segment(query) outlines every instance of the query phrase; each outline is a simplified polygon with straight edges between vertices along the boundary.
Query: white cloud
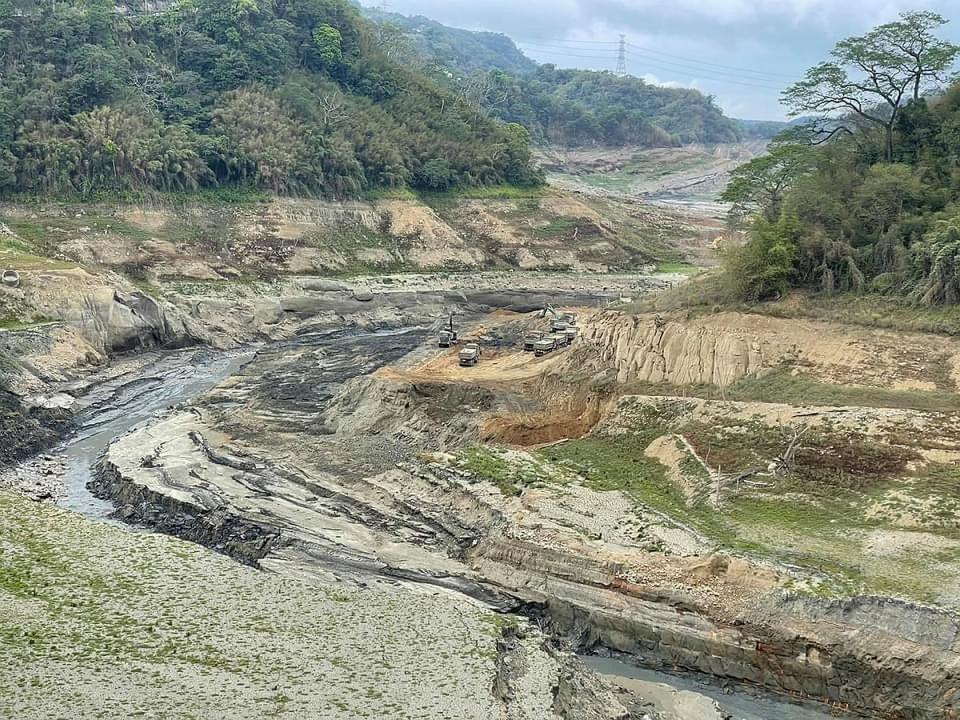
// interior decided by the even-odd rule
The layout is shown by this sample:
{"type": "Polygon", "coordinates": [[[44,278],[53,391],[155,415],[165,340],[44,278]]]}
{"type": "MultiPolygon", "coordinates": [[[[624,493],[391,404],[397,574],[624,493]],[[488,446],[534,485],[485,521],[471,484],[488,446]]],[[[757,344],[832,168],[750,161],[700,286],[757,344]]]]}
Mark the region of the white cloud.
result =
{"type": "Polygon", "coordinates": [[[641,79],[648,84],[668,88],[681,88],[703,90],[697,80],[684,81],[670,80],[663,80],[650,72],[641,76],[641,79]]]}

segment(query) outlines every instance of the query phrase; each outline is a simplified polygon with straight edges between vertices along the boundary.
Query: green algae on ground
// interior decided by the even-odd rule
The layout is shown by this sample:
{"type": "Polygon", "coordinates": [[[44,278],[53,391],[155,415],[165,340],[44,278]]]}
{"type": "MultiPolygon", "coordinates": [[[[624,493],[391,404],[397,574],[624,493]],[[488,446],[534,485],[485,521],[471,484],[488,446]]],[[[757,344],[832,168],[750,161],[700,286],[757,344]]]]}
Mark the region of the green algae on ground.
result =
{"type": "Polygon", "coordinates": [[[0,684],[0,717],[49,718],[134,717],[139,712],[165,718],[221,718],[226,710],[235,718],[285,717],[486,718],[496,713],[490,687],[496,646],[489,613],[444,594],[419,594],[378,585],[363,589],[297,580],[245,567],[201,547],[165,536],[130,532],[0,492],[0,684]],[[378,661],[390,656],[390,668],[378,661]]]}

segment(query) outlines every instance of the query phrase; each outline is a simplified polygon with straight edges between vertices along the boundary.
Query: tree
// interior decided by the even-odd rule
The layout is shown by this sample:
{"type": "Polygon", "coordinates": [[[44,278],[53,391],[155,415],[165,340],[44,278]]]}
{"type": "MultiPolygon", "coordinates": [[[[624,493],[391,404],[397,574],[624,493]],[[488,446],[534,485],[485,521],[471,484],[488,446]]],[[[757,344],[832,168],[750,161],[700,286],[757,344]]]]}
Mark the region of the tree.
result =
{"type": "Polygon", "coordinates": [[[415,180],[417,187],[427,190],[434,191],[447,191],[452,187],[454,180],[452,168],[447,160],[440,158],[435,158],[426,162],[419,171],[415,172],[415,180]]]}
{"type": "Polygon", "coordinates": [[[960,46],[945,41],[935,36],[935,30],[949,22],[938,14],[927,11],[903,13],[900,20],[881,27],[884,42],[888,43],[894,51],[899,51],[905,59],[913,77],[913,100],[917,101],[928,84],[939,84],[948,81],[949,71],[960,52],[960,46]]]}
{"type": "Polygon", "coordinates": [[[343,57],[342,36],[339,30],[328,24],[322,24],[315,29],[312,36],[314,42],[324,66],[329,67],[335,66],[341,62],[343,57]]]}
{"type": "Polygon", "coordinates": [[[913,296],[926,305],[954,305],[960,303],[960,220],[954,218],[950,220],[941,221],[936,229],[929,235],[918,249],[915,261],[920,272],[921,280],[913,296]]]}
{"type": "Polygon", "coordinates": [[[297,169],[306,152],[304,139],[297,127],[277,100],[269,94],[255,90],[239,90],[227,94],[222,105],[214,112],[214,130],[226,139],[226,168],[231,177],[242,182],[252,181],[259,186],[281,194],[298,188],[297,169]]]}
{"type": "Polygon", "coordinates": [[[784,208],[775,224],[762,217],[753,225],[749,241],[745,245],[730,252],[725,258],[727,277],[732,282],[734,293],[741,299],[753,302],[779,297],[786,291],[794,274],[794,263],[797,253],[797,245],[803,230],[794,210],[784,208]]]}
{"type": "Polygon", "coordinates": [[[816,166],[816,152],[809,147],[792,144],[774,144],[768,153],[752,159],[734,170],[729,183],[721,196],[721,200],[735,204],[732,213],[742,213],[744,209],[751,210],[762,207],[769,220],[774,221],[779,215],[783,199],[786,193],[800,178],[814,170],[816,166]]]}
{"type": "Polygon", "coordinates": [[[883,131],[885,159],[893,158],[893,135],[904,101],[911,96],[918,100],[923,89],[931,83],[943,80],[960,52],[960,47],[936,38],[935,31],[947,21],[936,13],[921,12],[903,14],[898,21],[879,26],[862,36],[851,37],[837,43],[831,54],[833,59],[819,64],[807,71],[804,79],[789,87],[782,95],[782,101],[789,107],[791,117],[813,112],[822,114],[841,113],[830,136],[842,132],[853,133],[855,128],[841,121],[843,116],[883,131]]]}
{"type": "Polygon", "coordinates": [[[895,164],[878,164],[869,169],[865,178],[855,193],[854,198],[857,217],[861,220],[865,229],[879,235],[887,232],[891,225],[899,221],[908,207],[919,199],[923,190],[922,185],[915,175],[910,165],[895,164]]]}

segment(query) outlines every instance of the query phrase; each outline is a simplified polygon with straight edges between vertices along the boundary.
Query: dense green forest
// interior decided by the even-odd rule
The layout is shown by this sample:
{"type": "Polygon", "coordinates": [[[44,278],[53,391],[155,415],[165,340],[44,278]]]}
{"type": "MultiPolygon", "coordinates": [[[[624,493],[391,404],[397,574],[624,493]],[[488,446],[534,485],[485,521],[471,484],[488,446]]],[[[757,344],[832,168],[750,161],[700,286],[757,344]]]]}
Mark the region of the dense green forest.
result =
{"type": "Polygon", "coordinates": [[[382,26],[395,28],[408,43],[415,56],[426,63],[462,74],[471,75],[496,69],[514,75],[522,75],[534,72],[538,64],[523,54],[510,38],[502,34],[468,30],[447,26],[423,16],[409,16],[387,12],[371,7],[363,10],[368,17],[382,26]]]}
{"type": "Polygon", "coordinates": [[[507,183],[526,185],[543,182],[530,165],[527,133],[522,126],[499,123],[432,79],[394,59],[379,30],[345,0],[178,0],[165,13],[119,15],[112,0],[0,1],[0,192],[79,194],[149,190],[193,190],[204,187],[238,187],[332,197],[355,196],[374,189],[411,187],[432,190],[507,183]]]}
{"type": "Polygon", "coordinates": [[[666,146],[690,143],[732,142],[746,136],[771,137],[781,126],[750,124],[748,129],[738,121],[725,117],[712,98],[694,90],[659,87],[632,76],[619,77],[612,73],[573,69],[559,69],[552,65],[538,65],[526,57],[507,36],[451,28],[427,19],[369,10],[367,14],[388,32],[390,27],[407,41],[408,62],[422,62],[436,77],[498,119],[526,127],[536,143],[579,147],[595,145],[614,146],[633,145],[666,146]]]}
{"type": "Polygon", "coordinates": [[[552,65],[541,65],[534,74],[512,77],[496,70],[491,73],[488,106],[493,114],[504,121],[524,124],[536,141],[573,147],[593,145],[621,146],[626,145],[665,146],[692,143],[734,142],[742,138],[737,122],[725,117],[712,98],[695,90],[658,87],[631,76],[618,77],[612,73],[573,69],[559,69],[552,65]]]}
{"type": "Polygon", "coordinates": [[[905,295],[926,306],[960,304],[960,84],[939,90],[949,78],[960,49],[936,36],[945,18],[927,12],[909,13],[860,37],[848,38],[837,45],[830,60],[810,69],[805,78],[784,92],[783,99],[794,114],[821,113],[821,120],[791,129],[779,137],[769,153],[737,169],[724,197],[735,204],[734,220],[758,210],[750,226],[748,244],[728,256],[726,277],[735,293],[748,301],[776,297],[791,287],[813,288],[823,292],[871,292],[905,295]]]}

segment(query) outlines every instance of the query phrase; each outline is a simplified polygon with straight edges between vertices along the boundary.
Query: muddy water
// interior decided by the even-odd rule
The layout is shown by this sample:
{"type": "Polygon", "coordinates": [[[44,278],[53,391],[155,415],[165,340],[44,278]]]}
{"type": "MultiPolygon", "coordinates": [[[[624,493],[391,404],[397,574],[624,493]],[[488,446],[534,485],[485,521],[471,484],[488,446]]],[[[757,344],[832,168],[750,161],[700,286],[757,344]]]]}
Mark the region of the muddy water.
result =
{"type": "Polygon", "coordinates": [[[101,453],[113,439],[150,420],[167,408],[202,394],[236,371],[253,357],[253,352],[220,353],[207,350],[189,350],[158,356],[133,377],[126,376],[98,387],[95,393],[102,398],[79,416],[79,431],[53,454],[66,463],[65,494],[60,505],[92,519],[107,520],[114,508],[111,502],[94,497],[86,487],[91,477],[91,469],[101,453]]]}
{"type": "Polygon", "coordinates": [[[767,695],[756,695],[746,692],[726,694],[722,688],[700,682],[694,677],[669,674],[638,667],[613,658],[586,656],[581,658],[587,666],[634,694],[654,704],[665,720],[769,720],[818,720],[851,716],[832,714],[829,710],[807,705],[801,706],[767,695]]]}

